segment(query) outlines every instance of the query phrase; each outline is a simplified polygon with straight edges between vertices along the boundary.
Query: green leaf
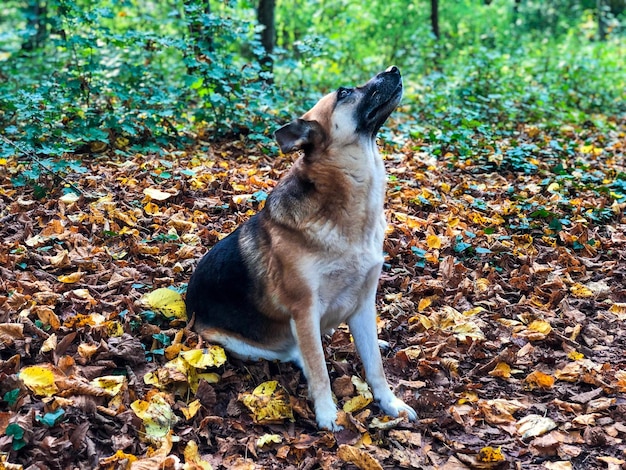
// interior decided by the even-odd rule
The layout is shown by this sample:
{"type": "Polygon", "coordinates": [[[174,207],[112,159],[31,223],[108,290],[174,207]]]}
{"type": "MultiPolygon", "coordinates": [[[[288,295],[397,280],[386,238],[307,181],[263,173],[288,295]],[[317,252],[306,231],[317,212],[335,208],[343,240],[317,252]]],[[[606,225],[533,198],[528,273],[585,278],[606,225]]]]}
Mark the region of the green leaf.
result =
{"type": "Polygon", "coordinates": [[[43,424],[48,427],[52,427],[56,425],[59,421],[65,414],[64,408],[59,408],[55,411],[46,413],[42,416],[36,416],[37,421],[43,424]]]}
{"type": "Polygon", "coordinates": [[[20,390],[21,389],[17,388],[4,393],[3,400],[8,403],[10,407],[14,406],[18,399],[19,398],[20,390]]]}

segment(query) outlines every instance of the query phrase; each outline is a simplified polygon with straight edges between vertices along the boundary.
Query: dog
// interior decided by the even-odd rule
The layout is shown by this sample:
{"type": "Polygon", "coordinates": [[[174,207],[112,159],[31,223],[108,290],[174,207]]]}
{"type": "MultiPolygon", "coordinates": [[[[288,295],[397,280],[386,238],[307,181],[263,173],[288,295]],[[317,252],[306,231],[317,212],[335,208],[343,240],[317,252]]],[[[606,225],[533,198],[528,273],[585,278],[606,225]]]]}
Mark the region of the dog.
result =
{"type": "Polygon", "coordinates": [[[195,314],[194,330],[208,342],[220,344],[235,357],[252,360],[262,359],[296,363],[304,372],[319,428],[335,431],[342,428],[336,423],[337,407],[333,399],[321,338],[343,322],[347,323],[364,366],[366,378],[382,410],[392,416],[406,415],[411,421],[417,419],[416,411],[393,394],[385,376],[377,338],[375,299],[378,281],[383,262],[383,241],[386,225],[383,209],[386,179],[385,169],[376,145],[376,134],[400,101],[403,88],[400,70],[394,65],[359,87],[338,89],[322,98],[310,111],[274,132],[276,140],[283,154],[301,149],[302,154],[270,193],[262,210],[217,244],[202,258],[190,279],[186,296],[187,312],[195,314]]]}

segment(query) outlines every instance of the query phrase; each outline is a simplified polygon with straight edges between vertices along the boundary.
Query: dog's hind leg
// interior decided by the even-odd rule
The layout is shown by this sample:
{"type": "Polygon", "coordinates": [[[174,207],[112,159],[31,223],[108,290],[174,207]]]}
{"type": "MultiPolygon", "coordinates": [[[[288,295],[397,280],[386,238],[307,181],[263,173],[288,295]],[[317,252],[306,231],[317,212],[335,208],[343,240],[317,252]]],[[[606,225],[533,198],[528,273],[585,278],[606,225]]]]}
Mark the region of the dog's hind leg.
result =
{"type": "Polygon", "coordinates": [[[348,320],[349,327],[365,369],[366,379],[372,390],[374,397],[379,403],[383,411],[388,415],[396,417],[402,414],[406,414],[407,418],[412,421],[417,419],[417,414],[414,409],[395,396],[391,390],[384,373],[381,355],[377,339],[375,302],[374,293],[362,304],[361,309],[348,320]]]}

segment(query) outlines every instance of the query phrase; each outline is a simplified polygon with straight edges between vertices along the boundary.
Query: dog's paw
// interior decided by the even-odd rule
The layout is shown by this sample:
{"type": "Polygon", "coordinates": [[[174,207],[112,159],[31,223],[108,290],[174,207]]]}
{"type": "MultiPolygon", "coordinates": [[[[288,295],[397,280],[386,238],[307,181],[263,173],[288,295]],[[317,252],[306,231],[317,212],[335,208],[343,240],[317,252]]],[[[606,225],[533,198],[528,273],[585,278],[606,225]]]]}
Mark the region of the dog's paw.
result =
{"type": "Polygon", "coordinates": [[[395,417],[399,417],[400,415],[404,415],[411,421],[417,421],[417,414],[415,410],[400,399],[391,394],[385,399],[380,401],[380,406],[384,412],[388,415],[395,417]]]}
{"type": "Polygon", "coordinates": [[[322,412],[316,412],[316,421],[320,429],[328,430],[334,432],[338,432],[344,428],[336,423],[337,417],[337,409],[330,409],[322,412]]]}

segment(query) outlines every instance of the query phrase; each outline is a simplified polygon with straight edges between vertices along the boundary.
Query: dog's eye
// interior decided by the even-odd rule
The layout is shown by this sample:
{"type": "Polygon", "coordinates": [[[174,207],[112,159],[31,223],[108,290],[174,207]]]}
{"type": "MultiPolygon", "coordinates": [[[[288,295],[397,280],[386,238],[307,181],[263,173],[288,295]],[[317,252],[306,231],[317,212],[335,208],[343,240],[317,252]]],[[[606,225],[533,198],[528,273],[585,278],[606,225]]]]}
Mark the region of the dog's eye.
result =
{"type": "Polygon", "coordinates": [[[344,88],[345,87],[340,87],[337,91],[337,100],[339,101],[345,98],[351,94],[352,93],[352,89],[344,88]]]}

